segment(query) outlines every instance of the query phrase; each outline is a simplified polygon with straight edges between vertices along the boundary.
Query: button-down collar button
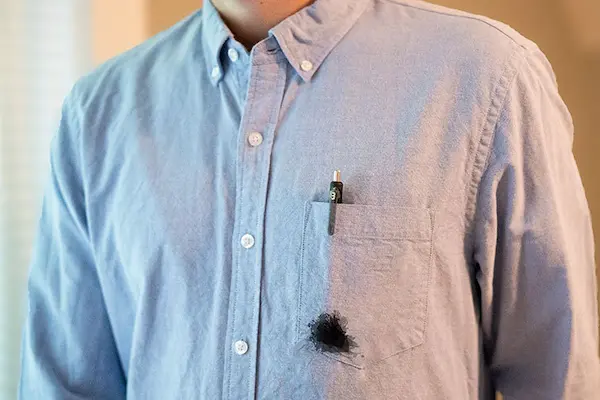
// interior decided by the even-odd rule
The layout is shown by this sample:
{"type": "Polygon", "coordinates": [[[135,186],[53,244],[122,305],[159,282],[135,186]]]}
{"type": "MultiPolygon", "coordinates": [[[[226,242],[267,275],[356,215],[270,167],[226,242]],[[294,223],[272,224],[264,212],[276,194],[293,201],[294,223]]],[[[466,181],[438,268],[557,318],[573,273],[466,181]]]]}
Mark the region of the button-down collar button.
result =
{"type": "Polygon", "coordinates": [[[313,67],[313,64],[309,61],[307,60],[303,60],[300,65],[302,70],[306,72],[310,71],[313,67]]]}
{"type": "Polygon", "coordinates": [[[228,55],[230,59],[232,62],[236,62],[238,60],[239,56],[238,52],[233,48],[230,48],[228,51],[228,55]]]}

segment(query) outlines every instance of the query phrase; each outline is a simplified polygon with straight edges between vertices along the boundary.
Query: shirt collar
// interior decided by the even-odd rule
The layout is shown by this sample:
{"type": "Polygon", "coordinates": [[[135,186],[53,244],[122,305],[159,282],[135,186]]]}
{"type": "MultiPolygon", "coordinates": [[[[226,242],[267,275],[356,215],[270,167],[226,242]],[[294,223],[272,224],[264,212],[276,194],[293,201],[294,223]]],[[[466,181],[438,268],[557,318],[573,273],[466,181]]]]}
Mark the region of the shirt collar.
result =
{"type": "Polygon", "coordinates": [[[214,85],[222,78],[222,68],[220,58],[220,52],[223,45],[229,36],[233,37],[228,27],[226,26],[211,0],[204,0],[202,8],[202,44],[207,72],[214,85]]]}
{"type": "MultiPolygon", "coordinates": [[[[366,8],[370,0],[317,0],[310,5],[290,16],[269,30],[269,36],[275,36],[280,47],[288,61],[305,82],[310,80],[325,58],[341,39],[352,27],[366,8]]],[[[220,54],[222,47],[229,37],[234,37],[222,19],[211,0],[204,0],[202,15],[202,39],[207,71],[214,85],[221,79],[223,72],[220,59],[220,54]]]]}

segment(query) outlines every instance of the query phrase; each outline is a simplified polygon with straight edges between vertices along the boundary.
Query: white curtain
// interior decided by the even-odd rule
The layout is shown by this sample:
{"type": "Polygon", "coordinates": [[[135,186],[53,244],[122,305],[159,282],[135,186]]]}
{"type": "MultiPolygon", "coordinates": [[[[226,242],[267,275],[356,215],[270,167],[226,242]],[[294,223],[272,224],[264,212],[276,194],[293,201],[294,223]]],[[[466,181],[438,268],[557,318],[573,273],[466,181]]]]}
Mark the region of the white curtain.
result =
{"type": "Polygon", "coordinates": [[[91,68],[91,54],[90,9],[89,0],[0,0],[0,400],[16,398],[20,364],[20,341],[26,306],[26,283],[33,244],[40,213],[41,197],[49,164],[49,142],[58,125],[62,100],[76,79],[91,68]]]}

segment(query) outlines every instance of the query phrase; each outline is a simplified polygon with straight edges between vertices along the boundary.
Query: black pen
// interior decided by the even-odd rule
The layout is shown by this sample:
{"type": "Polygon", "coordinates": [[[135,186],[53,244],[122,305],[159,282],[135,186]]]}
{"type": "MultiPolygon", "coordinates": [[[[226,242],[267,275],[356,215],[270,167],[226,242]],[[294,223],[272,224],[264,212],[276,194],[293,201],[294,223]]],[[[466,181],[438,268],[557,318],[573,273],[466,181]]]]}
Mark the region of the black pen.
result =
{"type": "Polygon", "coordinates": [[[336,204],[342,203],[343,184],[341,181],[341,174],[340,170],[334,170],[333,180],[330,184],[329,197],[330,205],[329,222],[328,229],[329,235],[333,235],[335,228],[336,204]]]}

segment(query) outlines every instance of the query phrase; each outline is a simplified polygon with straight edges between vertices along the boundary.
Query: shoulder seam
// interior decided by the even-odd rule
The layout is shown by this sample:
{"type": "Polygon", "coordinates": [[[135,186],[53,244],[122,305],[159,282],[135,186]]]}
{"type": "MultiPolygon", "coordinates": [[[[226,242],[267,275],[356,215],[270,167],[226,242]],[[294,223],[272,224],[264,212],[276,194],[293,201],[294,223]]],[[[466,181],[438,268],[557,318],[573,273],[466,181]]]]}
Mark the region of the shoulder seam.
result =
{"type": "Polygon", "coordinates": [[[471,167],[470,178],[466,192],[466,205],[465,216],[467,232],[471,233],[476,211],[477,201],[477,197],[481,180],[489,162],[497,125],[501,114],[505,106],[510,89],[514,83],[527,57],[524,51],[516,50],[511,56],[508,61],[504,72],[493,90],[492,98],[482,130],[477,139],[476,150],[471,162],[471,167]]]}

